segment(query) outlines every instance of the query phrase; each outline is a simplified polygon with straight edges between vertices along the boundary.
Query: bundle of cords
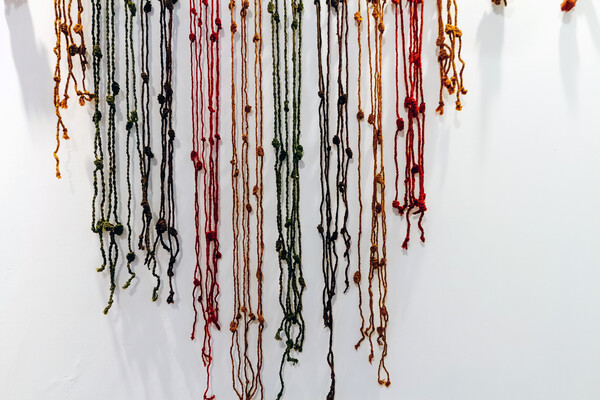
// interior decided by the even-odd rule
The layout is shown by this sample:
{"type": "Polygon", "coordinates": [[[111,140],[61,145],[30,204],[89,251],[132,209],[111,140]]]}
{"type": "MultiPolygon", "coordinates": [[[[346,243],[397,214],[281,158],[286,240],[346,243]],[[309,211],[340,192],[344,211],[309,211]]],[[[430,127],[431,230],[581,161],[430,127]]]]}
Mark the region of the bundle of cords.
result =
{"type": "Polygon", "coordinates": [[[302,297],[305,287],[302,269],[301,230],[299,208],[300,196],[299,163],[303,155],[303,149],[300,142],[301,70],[302,26],[302,17],[303,5],[302,1],[271,0],[268,4],[268,11],[271,15],[274,111],[274,137],[272,142],[275,152],[275,172],[277,192],[277,222],[278,236],[276,247],[279,257],[280,279],[280,290],[279,301],[284,315],[276,334],[276,339],[284,341],[285,348],[280,365],[279,375],[281,387],[276,399],[282,398],[284,390],[283,367],[286,362],[297,363],[298,359],[293,356],[293,352],[301,352],[305,335],[305,322],[302,315],[302,297]]]}
{"type": "Polygon", "coordinates": [[[191,159],[195,169],[195,245],[196,261],[193,284],[194,316],[191,339],[195,339],[199,311],[197,306],[199,302],[204,322],[202,356],[207,373],[207,382],[204,399],[213,399],[215,395],[210,395],[210,374],[213,357],[211,327],[220,328],[218,320],[218,304],[219,286],[217,282],[218,261],[221,257],[217,231],[219,220],[219,177],[218,173],[219,159],[219,109],[220,99],[219,86],[220,78],[219,35],[222,25],[219,15],[220,11],[219,0],[190,0],[190,38],[192,94],[192,145],[191,159]],[[200,226],[201,208],[204,209],[204,227],[200,226]],[[205,246],[204,261],[201,253],[203,241],[205,246]],[[202,188],[202,198],[199,194],[202,188]]]}
{"type": "Polygon", "coordinates": [[[129,278],[123,287],[125,289],[129,286],[136,275],[133,271],[131,265],[136,257],[132,247],[132,227],[131,223],[132,215],[132,204],[131,161],[131,152],[132,130],[135,130],[135,141],[139,159],[142,160],[138,125],[136,75],[134,42],[133,37],[133,20],[136,14],[136,7],[132,0],[125,0],[125,34],[126,88],[125,92],[126,98],[126,110],[127,120],[125,126],[127,132],[126,143],[126,178],[128,194],[127,205],[127,234],[128,252],[126,256],[129,278]]]}
{"type": "Polygon", "coordinates": [[[108,303],[103,312],[107,314],[113,303],[113,299],[116,288],[116,270],[119,253],[117,239],[124,231],[124,226],[119,222],[118,211],[117,149],[117,142],[115,118],[116,114],[116,97],[120,91],[120,86],[115,80],[116,69],[115,60],[115,11],[114,0],[106,0],[105,9],[106,70],[102,70],[101,59],[103,55],[100,45],[102,9],[100,0],[96,0],[93,4],[94,9],[92,34],[94,62],[95,111],[93,117],[95,128],[94,153],[95,157],[94,184],[94,193],[92,201],[92,231],[99,235],[101,255],[103,260],[102,265],[98,268],[98,272],[104,271],[108,263],[110,279],[110,291],[108,303]],[[103,139],[100,124],[102,117],[100,109],[100,89],[106,92],[106,101],[108,108],[108,121],[106,125],[106,133],[103,139]],[[108,249],[104,244],[104,233],[108,233],[109,239],[108,249]],[[102,86],[101,78],[105,74],[107,82],[102,86]],[[104,157],[106,149],[108,165],[104,165],[104,157]],[[104,172],[106,166],[109,173],[104,172]],[[97,205],[99,210],[97,215],[97,205]]]}
{"type": "Polygon", "coordinates": [[[439,105],[436,111],[441,115],[444,111],[443,90],[446,89],[450,95],[456,93],[456,100],[455,102],[456,110],[462,110],[460,96],[468,94],[463,84],[463,75],[465,63],[461,56],[462,46],[462,32],[457,26],[458,13],[457,0],[446,0],[446,19],[444,22],[444,11],[442,0],[437,0],[438,20],[438,37],[436,41],[438,49],[438,61],[440,73],[440,79],[441,83],[439,95],[439,105]],[[446,36],[449,40],[446,44],[446,36]]]}
{"type": "Polygon", "coordinates": [[[159,244],[169,255],[167,273],[169,284],[169,294],[167,298],[167,303],[172,304],[174,300],[173,278],[174,274],[174,267],[179,251],[179,244],[178,233],[175,227],[174,170],[174,148],[175,132],[173,128],[173,49],[172,44],[173,22],[173,8],[178,0],[165,0],[160,2],[160,48],[161,70],[161,91],[158,96],[158,102],[160,106],[161,128],[161,145],[160,188],[160,208],[158,218],[155,227],[157,233],[153,246],[152,273],[156,280],[156,284],[154,288],[152,298],[155,302],[158,298],[158,292],[160,285],[160,278],[157,272],[157,252],[159,244]]]}
{"type": "MultiPolygon", "coordinates": [[[[373,157],[373,185],[371,207],[372,214],[371,221],[371,239],[368,280],[369,314],[366,323],[364,319],[361,328],[361,338],[354,348],[358,348],[364,339],[368,339],[370,346],[369,362],[373,361],[374,355],[373,335],[377,332],[376,343],[382,349],[378,367],[378,383],[385,386],[390,386],[390,377],[385,362],[388,352],[387,338],[388,314],[386,306],[387,294],[387,261],[386,257],[387,235],[385,204],[385,174],[383,162],[383,99],[382,68],[383,36],[385,29],[383,18],[386,0],[375,0],[367,3],[367,11],[370,15],[367,19],[367,34],[369,65],[370,99],[371,111],[367,120],[372,127],[373,139],[372,151],[373,157]],[[378,309],[373,308],[376,302],[378,309]]],[[[355,283],[360,284],[360,270],[354,276],[355,283]]],[[[360,23],[362,18],[359,12],[354,18],[360,23]]],[[[362,111],[359,109],[358,120],[363,119],[362,111]]]]}
{"type": "Polygon", "coordinates": [[[421,242],[425,241],[422,221],[426,210],[424,184],[424,156],[425,106],[423,92],[423,76],[421,59],[423,31],[423,5],[422,0],[406,0],[408,11],[408,22],[405,26],[405,18],[401,0],[393,0],[395,7],[396,36],[395,40],[396,56],[396,112],[397,122],[395,138],[394,160],[396,172],[395,187],[395,197],[392,204],[401,216],[406,215],[407,226],[405,238],[402,244],[402,249],[407,249],[410,240],[411,226],[411,216],[417,215],[421,242]],[[404,120],[400,116],[401,99],[398,67],[400,55],[402,59],[404,84],[406,90],[404,100],[404,107],[407,113],[407,128],[405,134],[405,156],[404,201],[401,206],[399,199],[399,183],[398,139],[405,126],[404,120]],[[400,32],[401,42],[399,43],[398,32],[400,32]],[[402,50],[400,54],[399,45],[402,50]]]}
{"type": "Polygon", "coordinates": [[[54,50],[56,57],[56,62],[53,80],[55,84],[54,88],[53,99],[57,120],[56,131],[56,147],[53,153],[56,163],[56,177],[60,179],[61,175],[59,166],[60,162],[58,154],[62,138],[68,140],[68,130],[62,118],[60,110],[68,108],[69,91],[72,80],[75,93],[78,97],[80,106],[84,106],[86,102],[94,100],[94,94],[87,92],[85,81],[87,65],[86,50],[82,21],[83,8],[82,0],[77,0],[77,14],[75,26],[73,25],[72,8],[72,0],[58,0],[54,0],[55,19],[54,24],[56,39],[54,50]],[[63,82],[62,56],[66,57],[66,82],[63,82]],[[82,76],[77,77],[74,70],[74,63],[78,63],[82,76]],[[80,36],[77,41],[75,35],[80,36]]]}
{"type": "Polygon", "coordinates": [[[329,338],[327,360],[330,370],[331,381],[327,399],[333,399],[335,395],[335,375],[333,345],[333,314],[332,305],[336,290],[336,282],[339,259],[336,244],[339,234],[343,237],[345,247],[343,255],[346,261],[345,280],[347,291],[349,284],[348,276],[349,268],[350,237],[347,227],[348,217],[347,178],[349,162],[352,154],[349,143],[347,103],[348,71],[348,11],[347,2],[327,1],[326,35],[323,39],[322,28],[321,6],[320,1],[315,1],[317,20],[317,42],[319,79],[319,90],[320,172],[321,194],[320,213],[321,221],[317,228],[321,236],[323,249],[322,266],[324,285],[322,298],[324,327],[329,330],[329,338]],[[331,25],[333,13],[336,13],[336,32],[338,39],[337,97],[336,99],[337,113],[336,130],[335,135],[331,138],[329,113],[330,101],[330,89],[331,25]],[[330,174],[331,170],[331,142],[335,147],[337,164],[335,180],[335,204],[333,204],[330,174]],[[338,233],[340,217],[340,205],[344,208],[342,226],[338,233]],[[326,43],[325,55],[323,53],[323,43],[324,39],[326,43]]]}
{"type": "Polygon", "coordinates": [[[235,21],[237,10],[235,1],[231,0],[229,4],[231,19],[231,83],[232,127],[231,133],[232,145],[231,175],[233,198],[232,229],[233,233],[233,248],[234,316],[230,324],[232,336],[230,355],[232,370],[233,389],[240,400],[249,400],[258,397],[262,399],[264,395],[261,372],[263,362],[262,347],[262,335],[265,321],[262,315],[262,268],[264,244],[263,239],[263,196],[262,160],[264,153],[262,146],[262,94],[261,21],[262,7],[259,0],[254,0],[254,35],[250,39],[248,32],[250,23],[248,19],[249,1],[243,0],[240,10],[239,59],[236,54],[235,44],[238,25],[235,21]],[[250,198],[250,146],[252,129],[254,133],[254,158],[256,183],[251,190],[257,202],[255,243],[251,243],[252,237],[251,216],[253,209],[250,198]],[[252,276],[251,253],[253,245],[257,248],[257,262],[255,275],[257,279],[257,296],[255,308],[251,288],[252,276]],[[254,81],[251,80],[248,59],[249,46],[254,42],[254,81]],[[256,357],[250,356],[251,350],[250,339],[254,336],[251,332],[253,326],[257,326],[256,357]],[[237,90],[235,82],[240,82],[239,93],[241,105],[236,104],[237,90]],[[251,129],[250,122],[254,101],[254,123],[251,129]],[[239,74],[236,73],[236,62],[238,58],[241,62],[239,74]],[[250,99],[249,86],[254,88],[254,98],[250,99]],[[238,116],[242,120],[238,128],[238,116]]]}
{"type": "Polygon", "coordinates": [[[139,236],[138,247],[139,250],[145,251],[145,265],[151,265],[153,260],[154,254],[152,250],[151,231],[152,212],[150,205],[149,188],[151,173],[151,166],[154,155],[151,148],[150,86],[149,46],[150,42],[149,21],[149,15],[152,10],[152,5],[150,0],[140,0],[140,8],[144,11],[140,13],[141,53],[140,61],[141,65],[141,136],[136,125],[136,132],[138,132],[138,148],[140,168],[140,180],[142,192],[141,202],[142,212],[142,229],[139,236]]]}

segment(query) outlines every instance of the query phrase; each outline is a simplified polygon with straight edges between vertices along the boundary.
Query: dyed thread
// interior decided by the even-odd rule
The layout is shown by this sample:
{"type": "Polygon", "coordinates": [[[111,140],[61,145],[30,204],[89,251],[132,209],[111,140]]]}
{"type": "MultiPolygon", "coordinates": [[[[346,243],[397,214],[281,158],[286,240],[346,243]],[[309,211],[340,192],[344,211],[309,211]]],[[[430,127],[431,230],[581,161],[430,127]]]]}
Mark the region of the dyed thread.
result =
{"type": "Polygon", "coordinates": [[[192,147],[191,158],[195,171],[195,228],[196,232],[195,245],[196,261],[193,284],[194,316],[191,339],[195,339],[199,312],[197,304],[199,302],[204,322],[203,334],[202,359],[207,372],[206,388],[204,394],[204,400],[214,399],[214,395],[209,395],[211,382],[210,375],[213,357],[211,327],[221,330],[218,320],[218,298],[220,290],[217,280],[218,268],[218,261],[221,257],[217,230],[219,222],[219,146],[221,138],[219,134],[220,94],[219,90],[220,82],[219,33],[222,28],[219,0],[190,0],[190,35],[192,95],[192,147]],[[204,211],[203,227],[201,227],[201,206],[204,211]],[[202,260],[202,245],[203,241],[205,246],[204,260],[202,260]],[[202,189],[202,199],[199,193],[202,189]]]}
{"type": "Polygon", "coordinates": [[[54,75],[54,87],[53,100],[57,119],[56,130],[56,147],[53,153],[56,163],[56,177],[61,179],[60,166],[60,160],[58,154],[62,139],[69,140],[68,130],[63,120],[60,109],[68,109],[68,103],[71,80],[73,84],[74,92],[78,97],[80,106],[84,106],[86,102],[94,100],[94,95],[87,90],[85,81],[87,65],[86,50],[82,21],[83,7],[82,0],[77,0],[77,14],[75,26],[73,25],[72,6],[72,0],[54,0],[54,6],[55,16],[54,27],[56,38],[56,43],[54,49],[56,60],[54,75]],[[74,70],[74,62],[78,63],[81,70],[81,77],[76,77],[74,70]],[[63,83],[63,71],[62,60],[64,56],[66,60],[66,81],[63,83]],[[74,36],[80,36],[77,41],[74,36]]]}
{"type": "MultiPolygon", "coordinates": [[[[361,148],[362,140],[362,126],[365,114],[362,105],[362,59],[363,55],[362,46],[362,28],[363,24],[362,9],[362,0],[357,0],[358,9],[354,16],[357,28],[358,62],[358,74],[357,93],[358,97],[357,126],[357,175],[358,197],[359,210],[358,217],[358,231],[356,247],[357,249],[357,269],[353,276],[353,280],[358,289],[358,295],[359,301],[358,306],[361,323],[359,330],[361,337],[355,347],[356,350],[365,338],[365,320],[363,310],[363,292],[361,284],[362,274],[362,257],[361,253],[362,235],[362,217],[363,213],[362,190],[362,152],[361,148]]],[[[368,2],[366,4],[368,13],[368,2]]]]}
{"type": "Polygon", "coordinates": [[[339,260],[336,242],[340,234],[344,242],[344,250],[342,255],[346,262],[345,273],[345,291],[349,286],[350,249],[351,239],[347,227],[349,216],[347,190],[347,179],[349,163],[352,156],[352,151],[349,146],[348,116],[347,103],[348,97],[347,90],[349,77],[348,68],[348,7],[345,1],[327,1],[326,37],[323,38],[322,28],[321,5],[319,1],[315,1],[317,20],[317,43],[319,78],[319,92],[320,166],[321,199],[320,210],[321,221],[317,228],[321,236],[323,249],[322,264],[324,286],[322,298],[324,327],[329,330],[329,338],[327,360],[330,370],[331,381],[327,399],[333,399],[335,395],[335,372],[333,348],[333,311],[332,306],[336,291],[336,283],[339,260]],[[335,135],[330,135],[330,87],[331,73],[330,69],[332,21],[335,12],[336,34],[338,39],[337,54],[338,65],[336,78],[337,88],[337,95],[334,99],[336,110],[335,135]],[[336,167],[334,188],[335,192],[335,200],[333,200],[331,184],[332,143],[335,147],[336,167]],[[324,40],[326,46],[325,55],[323,48],[324,40]]]}
{"type": "Polygon", "coordinates": [[[441,115],[444,111],[443,90],[446,89],[449,95],[456,93],[456,110],[462,110],[462,105],[460,99],[460,95],[466,95],[468,91],[464,88],[463,81],[463,74],[465,67],[465,63],[461,56],[462,46],[462,31],[457,27],[458,11],[457,0],[446,0],[446,19],[444,20],[443,0],[437,0],[438,20],[438,37],[436,41],[438,49],[438,61],[440,73],[440,79],[441,83],[439,95],[439,105],[436,111],[441,115]],[[449,40],[446,44],[446,36],[449,40]]]}
{"type": "Polygon", "coordinates": [[[157,98],[160,107],[161,127],[161,145],[160,186],[160,208],[157,222],[155,226],[156,236],[153,246],[152,273],[156,280],[156,284],[153,290],[152,300],[156,301],[158,297],[158,292],[160,285],[160,278],[157,273],[157,252],[159,245],[170,255],[167,270],[169,286],[169,294],[167,298],[167,303],[172,304],[174,300],[174,291],[172,279],[175,273],[174,267],[180,250],[178,235],[175,225],[174,174],[174,148],[175,132],[173,128],[173,90],[172,86],[173,70],[173,49],[172,44],[173,22],[173,9],[178,0],[165,0],[160,2],[160,11],[159,15],[160,25],[161,90],[157,98]]]}
{"type": "MultiPolygon", "coordinates": [[[[382,80],[383,38],[385,27],[383,20],[386,0],[375,0],[367,3],[367,37],[369,64],[370,98],[371,111],[366,121],[372,126],[373,142],[372,148],[373,162],[373,183],[371,207],[371,244],[370,248],[368,282],[369,310],[366,326],[362,330],[361,338],[354,348],[358,348],[364,339],[368,340],[370,346],[369,363],[374,359],[374,353],[373,337],[376,332],[376,342],[381,351],[378,368],[378,383],[387,387],[391,384],[389,372],[385,364],[388,351],[387,338],[388,314],[386,305],[387,295],[387,234],[385,204],[385,172],[383,162],[383,91],[382,80]],[[375,305],[376,297],[377,293],[377,304],[375,305]]],[[[360,274],[354,279],[360,283],[360,274]]]]}
{"type": "Polygon", "coordinates": [[[395,42],[396,52],[396,108],[397,121],[394,156],[396,172],[395,191],[395,197],[392,205],[401,216],[405,215],[407,224],[406,234],[402,245],[402,249],[407,249],[410,240],[411,226],[411,216],[418,216],[418,226],[421,241],[426,242],[422,222],[426,210],[424,182],[425,108],[423,89],[423,76],[421,59],[423,32],[423,5],[422,0],[407,0],[408,23],[405,25],[404,11],[400,0],[393,0],[395,8],[396,38],[395,42]],[[398,69],[400,54],[402,59],[404,84],[406,89],[404,103],[408,118],[405,139],[404,201],[401,206],[399,199],[399,188],[398,139],[405,126],[404,121],[400,116],[401,99],[399,86],[398,69]],[[401,32],[401,42],[398,41],[398,32],[401,32]],[[402,53],[397,49],[401,45],[402,53]]]}
{"type": "Polygon", "coordinates": [[[249,27],[248,12],[251,3],[247,0],[243,0],[240,10],[239,57],[236,57],[236,44],[237,30],[236,15],[237,11],[235,1],[231,0],[229,4],[231,23],[231,85],[232,125],[231,134],[232,144],[231,175],[233,198],[232,229],[233,235],[233,263],[234,301],[233,318],[230,324],[232,338],[230,353],[233,389],[240,400],[250,400],[256,397],[264,398],[264,394],[261,376],[262,362],[262,334],[265,322],[262,312],[262,266],[264,245],[263,241],[262,174],[262,158],[264,154],[262,147],[262,89],[261,30],[260,26],[262,10],[260,0],[254,2],[254,34],[251,40],[248,34],[249,27]],[[251,130],[254,130],[254,158],[256,183],[251,190],[257,201],[256,226],[256,240],[251,244],[252,232],[251,222],[253,209],[250,197],[250,164],[251,130]],[[254,304],[251,282],[252,278],[251,252],[254,245],[257,250],[257,263],[255,274],[257,279],[256,308],[254,304]],[[249,46],[254,42],[254,81],[250,77],[250,70],[248,60],[249,46]],[[257,326],[256,354],[253,358],[250,354],[254,350],[249,342],[253,326],[257,326]],[[254,101],[250,98],[249,86],[254,87],[254,101]],[[239,75],[236,70],[237,59],[241,60],[239,75]],[[236,100],[238,93],[242,103],[237,105],[236,100]],[[255,119],[251,129],[250,119],[255,119]],[[238,91],[235,81],[240,82],[238,91]]]}
{"type": "Polygon", "coordinates": [[[280,279],[280,290],[279,301],[284,315],[275,337],[286,344],[280,366],[279,375],[281,387],[276,399],[283,397],[284,387],[283,369],[286,362],[297,364],[298,360],[292,353],[302,351],[305,334],[305,322],[302,315],[302,296],[305,286],[302,270],[301,230],[299,208],[300,194],[299,163],[303,155],[303,149],[300,143],[301,70],[302,28],[303,2],[294,0],[271,0],[268,4],[268,11],[271,15],[272,50],[273,64],[274,130],[273,146],[275,151],[275,172],[277,192],[277,220],[278,236],[276,247],[279,257],[280,279]]]}
{"type": "Polygon", "coordinates": [[[141,129],[135,127],[139,137],[138,144],[138,152],[140,168],[140,178],[142,197],[141,196],[142,218],[142,228],[139,235],[138,246],[139,250],[145,251],[144,265],[152,265],[154,256],[152,245],[151,231],[152,213],[150,202],[149,190],[152,160],[154,157],[151,146],[150,87],[150,69],[149,58],[150,30],[149,18],[152,11],[152,3],[148,0],[140,0],[140,9],[144,10],[140,14],[140,31],[141,35],[140,54],[141,74],[140,72],[141,84],[141,125],[141,129]]]}

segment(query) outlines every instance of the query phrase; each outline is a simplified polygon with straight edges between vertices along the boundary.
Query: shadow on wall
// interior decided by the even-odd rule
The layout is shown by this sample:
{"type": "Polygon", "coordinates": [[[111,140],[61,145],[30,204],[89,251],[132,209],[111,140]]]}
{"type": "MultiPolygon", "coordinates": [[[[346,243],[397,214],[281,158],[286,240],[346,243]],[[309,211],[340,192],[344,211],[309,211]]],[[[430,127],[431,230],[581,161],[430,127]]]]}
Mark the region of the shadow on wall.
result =
{"type": "Polygon", "coordinates": [[[25,110],[29,113],[39,114],[52,112],[52,74],[48,66],[48,53],[36,43],[32,18],[27,0],[5,0],[4,12],[9,33],[12,52],[12,58],[18,74],[25,110]]]}

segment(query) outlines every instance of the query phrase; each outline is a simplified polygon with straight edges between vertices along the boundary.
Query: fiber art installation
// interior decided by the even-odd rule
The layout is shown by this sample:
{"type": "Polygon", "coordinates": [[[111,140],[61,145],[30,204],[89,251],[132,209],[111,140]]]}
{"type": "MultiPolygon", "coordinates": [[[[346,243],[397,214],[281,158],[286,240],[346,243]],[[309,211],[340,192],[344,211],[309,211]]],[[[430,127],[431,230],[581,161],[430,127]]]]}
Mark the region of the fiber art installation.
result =
{"type": "Polygon", "coordinates": [[[89,92],[86,87],[86,73],[88,61],[86,55],[87,50],[84,37],[84,28],[82,24],[82,15],[84,10],[82,0],[77,0],[77,13],[74,25],[73,20],[72,0],[54,0],[54,7],[55,15],[54,26],[56,41],[54,52],[56,59],[54,74],[54,86],[53,101],[57,119],[56,130],[56,147],[53,153],[56,163],[56,178],[61,178],[60,167],[60,160],[58,154],[62,139],[69,140],[68,131],[61,114],[61,109],[67,109],[71,84],[81,106],[94,99],[94,94],[89,92]],[[74,70],[76,64],[81,71],[81,75],[77,76],[74,70]],[[66,71],[64,65],[63,56],[66,60],[66,71]],[[63,75],[63,71],[66,75],[66,80],[63,75]]]}
{"type": "Polygon", "coordinates": [[[346,291],[349,285],[348,275],[350,264],[350,251],[351,241],[347,226],[349,217],[347,190],[347,181],[349,162],[352,156],[352,152],[349,146],[348,117],[347,105],[348,101],[348,7],[346,1],[326,1],[326,36],[322,31],[322,13],[320,1],[315,1],[317,20],[317,43],[319,79],[319,92],[320,168],[321,199],[320,210],[320,223],[317,228],[321,237],[323,249],[322,264],[324,282],[323,297],[323,319],[325,328],[329,330],[329,338],[327,360],[330,370],[330,388],[326,398],[332,400],[335,396],[335,377],[333,343],[333,312],[332,305],[336,292],[336,282],[340,256],[336,247],[337,239],[341,236],[344,245],[343,256],[346,264],[345,271],[346,291]],[[335,13],[335,33],[338,39],[337,50],[336,96],[332,99],[336,109],[335,133],[330,135],[331,75],[332,20],[335,13]],[[334,147],[336,168],[333,189],[331,183],[332,143],[334,147]]]}
{"type": "Polygon", "coordinates": [[[219,249],[218,229],[219,221],[219,147],[221,139],[220,132],[220,65],[219,36],[222,26],[219,0],[190,0],[190,32],[189,36],[191,56],[192,150],[190,154],[195,173],[194,177],[195,231],[195,261],[193,297],[194,318],[191,339],[195,339],[199,311],[203,319],[203,334],[202,359],[207,372],[207,381],[203,399],[213,399],[215,395],[210,395],[211,367],[213,359],[212,338],[212,327],[220,331],[218,299],[220,289],[217,280],[219,260],[221,256],[219,249]],[[204,243],[204,254],[201,253],[204,243]],[[202,213],[204,218],[201,225],[202,213]]]}
{"type": "MultiPolygon", "coordinates": [[[[375,358],[374,334],[377,347],[381,349],[378,366],[378,383],[385,386],[391,385],[390,376],[385,363],[388,351],[387,342],[387,329],[389,316],[386,308],[387,290],[387,234],[385,204],[385,172],[383,162],[383,92],[382,75],[383,53],[383,37],[385,30],[383,19],[386,4],[385,0],[365,1],[367,17],[367,39],[369,74],[370,111],[367,121],[372,131],[373,180],[371,207],[371,225],[369,266],[368,277],[368,301],[369,307],[368,314],[365,318],[361,307],[361,338],[355,346],[356,350],[366,338],[370,345],[369,362],[375,358]]],[[[360,288],[361,280],[361,270],[354,273],[354,281],[360,288]]],[[[355,16],[355,20],[360,26],[362,22],[360,11],[355,16]]],[[[358,116],[359,124],[364,117],[364,112],[359,108],[358,116]]],[[[362,307],[362,292],[359,292],[360,306],[362,307]]]]}
{"type": "Polygon", "coordinates": [[[240,400],[263,399],[262,367],[263,363],[262,342],[265,323],[262,304],[262,273],[264,255],[263,162],[264,153],[263,146],[262,44],[262,4],[260,0],[254,0],[252,9],[253,21],[249,19],[250,0],[243,0],[238,11],[235,0],[229,2],[231,21],[231,116],[232,120],[231,137],[232,142],[231,179],[233,198],[232,229],[233,235],[233,318],[230,324],[232,339],[230,350],[233,389],[240,400]],[[253,51],[253,64],[249,63],[249,53],[253,51]],[[252,249],[256,249],[256,261],[252,256],[252,249]],[[254,165],[254,176],[251,178],[251,164],[254,165]],[[236,18],[239,10],[239,34],[236,18]],[[252,205],[251,195],[256,202],[255,209],[252,205]],[[252,337],[256,337],[256,343],[250,343],[252,337]],[[256,287],[252,285],[255,276],[256,287]],[[235,102],[239,97],[241,104],[235,102]],[[239,49],[235,48],[239,41],[239,49]]]}
{"type": "Polygon", "coordinates": [[[271,15],[271,28],[273,71],[274,125],[274,136],[272,143],[275,153],[275,171],[277,202],[277,223],[278,237],[275,248],[278,253],[280,273],[280,289],[279,300],[283,313],[283,318],[276,334],[276,339],[285,342],[285,347],[280,366],[279,375],[281,387],[276,399],[281,399],[285,388],[283,373],[285,362],[298,363],[294,353],[302,351],[305,335],[305,323],[302,313],[302,297],[305,287],[302,266],[301,228],[299,208],[300,196],[299,163],[303,155],[303,148],[300,142],[301,126],[300,126],[302,46],[302,22],[303,2],[294,0],[271,0],[268,4],[268,11],[271,15]]]}

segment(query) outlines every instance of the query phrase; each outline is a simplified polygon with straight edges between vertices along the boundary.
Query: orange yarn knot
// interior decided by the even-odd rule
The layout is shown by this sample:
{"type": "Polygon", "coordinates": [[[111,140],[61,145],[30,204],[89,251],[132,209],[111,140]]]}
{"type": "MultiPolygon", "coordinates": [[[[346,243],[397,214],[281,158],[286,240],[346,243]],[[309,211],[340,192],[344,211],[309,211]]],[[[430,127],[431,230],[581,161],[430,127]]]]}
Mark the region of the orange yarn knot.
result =
{"type": "Polygon", "coordinates": [[[575,7],[577,0],[564,0],[562,4],[561,5],[561,10],[565,12],[569,12],[570,11],[575,7]]]}
{"type": "Polygon", "coordinates": [[[232,321],[230,324],[230,330],[232,333],[237,331],[238,325],[236,321],[232,321]]]}

